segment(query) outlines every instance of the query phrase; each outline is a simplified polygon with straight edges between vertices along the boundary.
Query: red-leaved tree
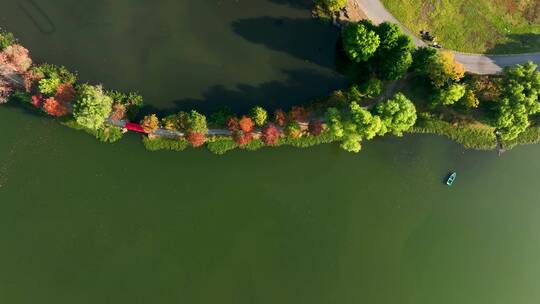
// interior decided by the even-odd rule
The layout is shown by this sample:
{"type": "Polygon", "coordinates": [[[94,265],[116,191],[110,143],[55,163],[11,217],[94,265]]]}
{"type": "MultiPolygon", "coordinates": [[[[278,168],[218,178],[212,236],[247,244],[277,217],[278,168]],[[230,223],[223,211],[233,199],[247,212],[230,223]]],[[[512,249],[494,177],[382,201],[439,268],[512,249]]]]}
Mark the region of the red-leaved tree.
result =
{"type": "Polygon", "coordinates": [[[323,127],[320,119],[311,119],[308,126],[309,132],[310,134],[314,136],[319,136],[322,132],[323,127]]]}
{"type": "Polygon", "coordinates": [[[262,138],[266,145],[276,145],[280,136],[280,131],[274,124],[270,123],[262,130],[262,138]]]}
{"type": "Polygon", "coordinates": [[[75,90],[72,84],[68,83],[63,83],[58,86],[55,96],[56,98],[59,102],[68,103],[73,101],[75,96],[75,90]]]}
{"type": "Polygon", "coordinates": [[[205,143],[206,139],[205,135],[203,133],[199,132],[189,132],[187,138],[187,139],[191,144],[194,147],[199,147],[203,145],[205,143]]]}
{"type": "Polygon", "coordinates": [[[249,143],[253,140],[253,136],[252,133],[247,133],[242,131],[238,131],[234,133],[234,139],[236,143],[240,146],[243,146],[249,143]]]}
{"type": "Polygon", "coordinates": [[[274,113],[274,121],[278,126],[283,127],[285,126],[286,122],[286,114],[283,110],[279,109],[277,109],[274,113]]]}
{"type": "Polygon", "coordinates": [[[41,94],[37,94],[39,95],[35,95],[31,96],[31,102],[36,108],[40,108],[42,106],[43,102],[43,98],[41,94]]]}
{"type": "Polygon", "coordinates": [[[241,130],[245,133],[249,133],[253,131],[254,127],[254,123],[251,118],[244,115],[239,121],[239,126],[241,130]]]}
{"type": "Polygon", "coordinates": [[[227,119],[226,125],[228,130],[232,132],[235,132],[239,130],[239,123],[237,118],[235,117],[231,117],[227,119]]]}
{"type": "Polygon", "coordinates": [[[304,107],[300,106],[293,106],[289,113],[289,116],[291,119],[292,120],[300,122],[307,122],[309,114],[307,110],[304,107]]]}
{"type": "Polygon", "coordinates": [[[43,110],[48,114],[52,116],[58,117],[63,116],[69,113],[69,111],[68,107],[64,104],[58,101],[55,98],[51,97],[45,100],[43,104],[43,110]]]}
{"type": "Polygon", "coordinates": [[[26,91],[32,94],[38,92],[37,85],[38,81],[41,79],[40,76],[32,71],[27,71],[21,75],[22,79],[23,79],[24,87],[26,91]]]}

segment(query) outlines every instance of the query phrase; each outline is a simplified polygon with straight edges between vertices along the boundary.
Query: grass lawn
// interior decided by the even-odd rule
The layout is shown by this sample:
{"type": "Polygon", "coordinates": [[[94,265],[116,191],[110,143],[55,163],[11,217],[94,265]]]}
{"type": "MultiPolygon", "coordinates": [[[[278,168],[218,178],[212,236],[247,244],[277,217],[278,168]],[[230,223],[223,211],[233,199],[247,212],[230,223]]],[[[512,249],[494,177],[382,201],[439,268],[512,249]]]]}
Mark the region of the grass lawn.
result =
{"type": "Polygon", "coordinates": [[[480,53],[507,54],[540,51],[540,0],[382,0],[387,9],[413,32],[418,34],[420,30],[427,30],[436,36],[437,41],[446,48],[466,52],[480,53]]]}

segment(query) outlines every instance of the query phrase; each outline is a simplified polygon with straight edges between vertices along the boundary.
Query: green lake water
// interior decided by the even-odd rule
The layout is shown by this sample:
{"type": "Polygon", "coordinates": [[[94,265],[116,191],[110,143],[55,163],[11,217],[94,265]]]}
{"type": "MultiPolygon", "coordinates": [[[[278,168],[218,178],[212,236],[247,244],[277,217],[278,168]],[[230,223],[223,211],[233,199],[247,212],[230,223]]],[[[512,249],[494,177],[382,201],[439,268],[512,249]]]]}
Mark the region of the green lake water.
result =
{"type": "MultiPolygon", "coordinates": [[[[20,304],[171,303],[277,303],[534,304],[540,300],[540,228],[539,145],[516,148],[500,157],[493,152],[468,151],[443,138],[431,136],[380,139],[366,144],[361,154],[349,154],[330,144],[304,150],[291,148],[267,149],[253,153],[238,151],[217,157],[203,149],[174,153],[146,153],[138,135],[131,134],[115,145],[101,144],[86,134],[66,128],[51,120],[11,105],[0,106],[0,146],[0,303],[20,304]],[[459,173],[452,189],[442,183],[451,169],[459,173]]],[[[270,107],[304,101],[343,85],[343,80],[332,71],[336,32],[309,20],[309,12],[289,0],[192,1],[89,1],[45,0],[30,2],[4,0],[1,24],[17,34],[40,61],[62,63],[80,72],[81,79],[119,89],[139,89],[156,109],[180,108],[200,103],[200,107],[227,105],[240,110],[258,102],[270,107]],[[24,11],[30,3],[37,4],[54,24],[47,29],[42,20],[34,23],[24,11]],[[256,31],[266,34],[257,39],[256,31]]]]}

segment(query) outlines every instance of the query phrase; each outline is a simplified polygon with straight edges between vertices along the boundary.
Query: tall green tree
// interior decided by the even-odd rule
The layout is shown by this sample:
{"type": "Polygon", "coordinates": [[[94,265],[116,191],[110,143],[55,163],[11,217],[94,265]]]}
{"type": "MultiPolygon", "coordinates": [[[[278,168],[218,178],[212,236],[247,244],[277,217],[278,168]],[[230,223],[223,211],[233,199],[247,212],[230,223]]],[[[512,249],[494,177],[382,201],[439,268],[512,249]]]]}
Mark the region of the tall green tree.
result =
{"type": "Polygon", "coordinates": [[[331,107],[327,109],[327,115],[329,127],[331,132],[334,137],[339,138],[343,137],[344,133],[344,129],[341,114],[337,108],[331,107]]]}
{"type": "Polygon", "coordinates": [[[73,108],[73,114],[78,124],[89,129],[96,130],[102,126],[112,110],[112,98],[105,94],[101,86],[95,86],[84,84],[79,87],[79,93],[73,108]]]}
{"type": "Polygon", "coordinates": [[[324,7],[328,10],[332,12],[334,12],[338,11],[342,9],[346,6],[347,2],[347,0],[316,0],[316,2],[324,7]]]}
{"type": "Polygon", "coordinates": [[[454,104],[458,101],[463,98],[466,92],[465,86],[461,84],[454,83],[445,88],[438,90],[433,97],[432,101],[434,105],[438,105],[449,106],[454,104]]]}
{"type": "Polygon", "coordinates": [[[255,122],[256,126],[261,127],[265,125],[267,121],[268,117],[268,115],[267,111],[263,108],[259,106],[255,107],[251,110],[251,115],[250,115],[254,122],[255,122]]]}
{"type": "Polygon", "coordinates": [[[505,69],[502,90],[502,97],[500,101],[499,114],[497,118],[496,125],[497,129],[502,133],[501,137],[506,140],[510,140],[514,139],[521,133],[527,129],[530,124],[529,120],[529,116],[535,114],[540,113],[540,105],[539,101],[540,91],[540,72],[536,70],[538,66],[529,61],[529,63],[505,69]]]}
{"type": "Polygon", "coordinates": [[[363,138],[367,139],[371,139],[375,137],[381,130],[382,126],[382,121],[379,116],[373,115],[366,109],[359,106],[355,101],[350,104],[350,111],[352,120],[357,127],[358,134],[363,138]]]}
{"type": "Polygon", "coordinates": [[[380,39],[376,32],[370,29],[363,23],[352,23],[346,26],[342,34],[344,49],[350,59],[355,62],[360,63],[369,60],[375,53],[380,44],[380,39]]]}
{"type": "Polygon", "coordinates": [[[345,150],[349,152],[357,153],[361,151],[361,142],[362,138],[358,131],[356,124],[351,121],[346,121],[344,125],[344,135],[341,142],[340,147],[345,150]]]}
{"type": "Polygon", "coordinates": [[[379,134],[383,135],[387,133],[391,133],[397,136],[402,136],[404,131],[406,131],[412,127],[415,123],[417,118],[415,105],[402,93],[397,93],[394,97],[383,103],[378,104],[375,110],[376,114],[382,119],[382,125],[379,134]]]}
{"type": "Polygon", "coordinates": [[[377,51],[377,68],[379,76],[383,79],[390,80],[394,80],[398,79],[404,75],[410,67],[413,61],[412,52],[415,46],[411,38],[402,31],[398,24],[383,22],[374,29],[380,38],[380,45],[377,51]]]}

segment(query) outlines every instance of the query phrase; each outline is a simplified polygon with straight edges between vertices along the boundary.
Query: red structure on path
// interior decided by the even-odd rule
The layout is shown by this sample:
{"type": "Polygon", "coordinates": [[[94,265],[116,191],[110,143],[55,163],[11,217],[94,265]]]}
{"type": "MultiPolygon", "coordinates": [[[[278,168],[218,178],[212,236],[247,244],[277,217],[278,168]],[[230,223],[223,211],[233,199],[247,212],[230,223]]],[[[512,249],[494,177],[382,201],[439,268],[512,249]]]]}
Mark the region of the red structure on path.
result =
{"type": "Polygon", "coordinates": [[[142,126],[136,123],[135,123],[127,122],[124,127],[127,129],[131,131],[140,132],[138,133],[143,133],[147,134],[148,132],[145,131],[142,127],[142,126]]]}

